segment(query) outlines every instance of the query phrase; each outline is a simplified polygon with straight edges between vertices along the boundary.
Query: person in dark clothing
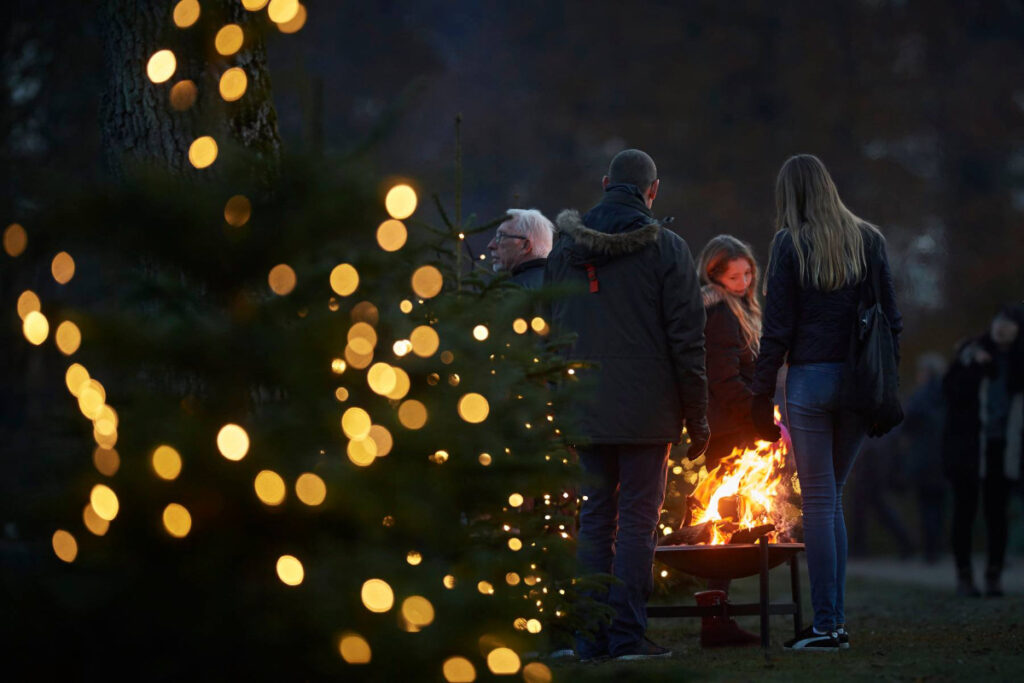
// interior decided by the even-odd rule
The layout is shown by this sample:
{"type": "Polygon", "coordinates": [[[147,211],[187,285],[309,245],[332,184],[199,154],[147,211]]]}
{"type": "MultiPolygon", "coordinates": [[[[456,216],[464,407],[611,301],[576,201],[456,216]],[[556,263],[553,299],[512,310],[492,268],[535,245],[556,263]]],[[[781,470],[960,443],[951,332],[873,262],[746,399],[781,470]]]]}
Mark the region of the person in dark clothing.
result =
{"type": "Polygon", "coordinates": [[[537,289],[542,285],[547,257],[552,247],[554,229],[552,223],[538,210],[508,209],[509,219],[500,224],[488,246],[492,259],[492,267],[495,272],[510,272],[512,282],[526,289],[537,289]]]}
{"type": "Polygon", "coordinates": [[[785,414],[802,493],[803,526],[814,616],[813,624],[785,645],[787,649],[829,651],[850,645],[844,611],[847,540],[842,505],[842,490],[867,431],[863,419],[845,406],[843,386],[862,284],[871,270],[878,269],[881,291],[876,295],[888,319],[896,348],[903,321],[896,306],[884,239],[878,229],[857,217],[845,207],[823,162],[811,155],[797,155],[784,162],[776,182],[777,232],[772,243],[765,288],[766,299],[761,341],[752,388],[751,417],[762,439],[777,440],[781,433],[774,421],[772,397],[775,392],[777,373],[784,360],[788,365],[785,398],[785,414]]]}
{"type": "Polygon", "coordinates": [[[618,153],[603,180],[604,194],[601,202],[581,218],[576,211],[564,211],[557,218],[558,234],[546,268],[545,283],[577,283],[581,292],[552,301],[550,313],[552,330],[561,333],[575,332],[578,336],[567,354],[590,365],[576,373],[595,387],[578,420],[582,438],[576,449],[586,477],[582,487],[578,556],[582,572],[613,574],[620,582],[598,597],[616,612],[611,624],[600,626],[595,640],[578,639],[577,652],[583,660],[610,656],[628,660],[664,656],[672,653],[646,639],[646,603],[653,587],[652,567],[661,507],[665,496],[669,444],[680,442],[684,425],[692,443],[691,453],[698,458],[709,440],[706,418],[707,392],[704,357],[704,313],[696,271],[685,241],[653,218],[651,208],[659,187],[654,160],[637,149],[618,153]]]}
{"type": "Polygon", "coordinates": [[[916,550],[911,534],[898,511],[890,501],[890,492],[906,486],[906,475],[903,469],[905,463],[901,460],[899,432],[893,431],[877,439],[866,439],[858,455],[858,471],[852,478],[852,512],[848,521],[849,543],[849,555],[862,557],[868,555],[868,535],[869,515],[873,515],[895,542],[901,559],[910,559],[916,550]]]}
{"type": "MultiPolygon", "coordinates": [[[[709,473],[737,448],[752,447],[757,436],[750,419],[751,385],[761,329],[761,308],[756,296],[758,267],[750,246],[730,235],[719,235],[708,242],[700,254],[698,268],[703,286],[701,291],[707,319],[705,327],[706,367],[708,382],[708,419],[711,437],[705,456],[705,467],[709,473]]],[[[758,636],[741,628],[733,618],[719,618],[703,620],[700,636],[701,646],[706,647],[756,644],[760,640],[758,636]]],[[[708,591],[722,591],[717,597],[718,603],[726,599],[730,584],[729,580],[712,580],[707,583],[708,591]]]]}
{"type": "Polygon", "coordinates": [[[981,491],[987,529],[987,564],[985,574],[985,593],[989,596],[1002,596],[1001,578],[1008,539],[1008,505],[1012,482],[1019,478],[1024,437],[1024,342],[1020,333],[1019,311],[1013,306],[1004,309],[993,319],[988,333],[969,340],[960,346],[943,380],[943,387],[947,403],[947,414],[943,453],[944,469],[952,484],[954,509],[952,531],[952,543],[957,569],[957,594],[963,596],[981,595],[974,583],[971,562],[972,530],[981,491]]]}

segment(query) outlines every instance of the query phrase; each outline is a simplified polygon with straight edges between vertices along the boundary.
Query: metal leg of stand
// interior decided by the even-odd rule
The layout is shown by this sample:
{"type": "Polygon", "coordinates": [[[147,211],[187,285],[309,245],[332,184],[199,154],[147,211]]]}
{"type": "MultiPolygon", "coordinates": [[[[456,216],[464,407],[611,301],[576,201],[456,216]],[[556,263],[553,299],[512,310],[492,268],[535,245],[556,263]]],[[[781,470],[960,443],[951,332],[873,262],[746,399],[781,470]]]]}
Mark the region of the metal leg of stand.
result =
{"type": "Polygon", "coordinates": [[[760,620],[761,642],[763,648],[767,651],[769,644],[769,551],[766,539],[763,535],[759,540],[760,550],[760,620]]]}
{"type": "Polygon", "coordinates": [[[800,578],[798,554],[793,554],[790,559],[791,594],[795,609],[794,618],[794,632],[797,637],[802,630],[802,608],[800,578]]]}

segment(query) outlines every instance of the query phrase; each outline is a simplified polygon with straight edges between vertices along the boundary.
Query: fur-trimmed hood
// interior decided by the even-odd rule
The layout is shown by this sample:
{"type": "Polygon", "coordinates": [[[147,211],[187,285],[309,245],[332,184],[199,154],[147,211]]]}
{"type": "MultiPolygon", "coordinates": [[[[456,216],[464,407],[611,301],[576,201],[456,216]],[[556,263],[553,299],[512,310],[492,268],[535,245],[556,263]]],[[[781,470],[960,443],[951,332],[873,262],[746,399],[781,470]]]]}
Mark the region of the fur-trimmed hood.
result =
{"type": "Polygon", "coordinates": [[[727,294],[722,287],[711,284],[707,284],[701,287],[701,295],[705,309],[713,307],[715,305],[724,301],[727,294]]]}
{"type": "Polygon", "coordinates": [[[563,210],[556,219],[557,231],[571,238],[574,243],[574,251],[581,254],[585,252],[591,256],[601,257],[605,260],[636,252],[656,242],[662,228],[660,223],[653,221],[637,229],[616,233],[604,233],[587,227],[576,210],[563,210]]]}

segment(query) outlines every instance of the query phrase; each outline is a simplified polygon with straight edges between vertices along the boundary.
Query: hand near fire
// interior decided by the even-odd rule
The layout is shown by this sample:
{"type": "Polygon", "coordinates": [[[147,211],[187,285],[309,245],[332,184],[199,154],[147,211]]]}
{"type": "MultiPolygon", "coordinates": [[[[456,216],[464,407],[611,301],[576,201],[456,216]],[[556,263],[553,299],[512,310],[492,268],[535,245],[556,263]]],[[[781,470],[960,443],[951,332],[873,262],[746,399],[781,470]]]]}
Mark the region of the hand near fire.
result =
{"type": "Polygon", "coordinates": [[[697,420],[687,418],[685,422],[685,426],[687,434],[691,442],[686,457],[692,460],[704,454],[707,448],[710,437],[710,430],[706,418],[702,418],[697,420]]]}
{"type": "Polygon", "coordinates": [[[776,442],[781,436],[781,431],[774,418],[774,405],[769,395],[754,395],[751,401],[751,420],[759,437],[765,441],[776,442]]]}

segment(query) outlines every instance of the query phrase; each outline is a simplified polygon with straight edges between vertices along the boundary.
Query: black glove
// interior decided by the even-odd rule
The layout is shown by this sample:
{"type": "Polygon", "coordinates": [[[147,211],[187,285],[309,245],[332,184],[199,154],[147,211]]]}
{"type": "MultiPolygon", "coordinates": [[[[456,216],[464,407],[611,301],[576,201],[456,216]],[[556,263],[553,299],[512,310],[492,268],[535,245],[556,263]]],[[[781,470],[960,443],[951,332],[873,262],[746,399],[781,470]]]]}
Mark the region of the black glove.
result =
{"type": "Polygon", "coordinates": [[[751,420],[758,435],[761,439],[772,442],[779,440],[781,436],[781,430],[774,420],[774,405],[769,395],[754,395],[751,401],[751,420]]]}
{"type": "Polygon", "coordinates": [[[686,430],[691,443],[686,456],[690,461],[705,453],[710,439],[710,430],[705,417],[698,420],[686,419],[686,430]]]}

